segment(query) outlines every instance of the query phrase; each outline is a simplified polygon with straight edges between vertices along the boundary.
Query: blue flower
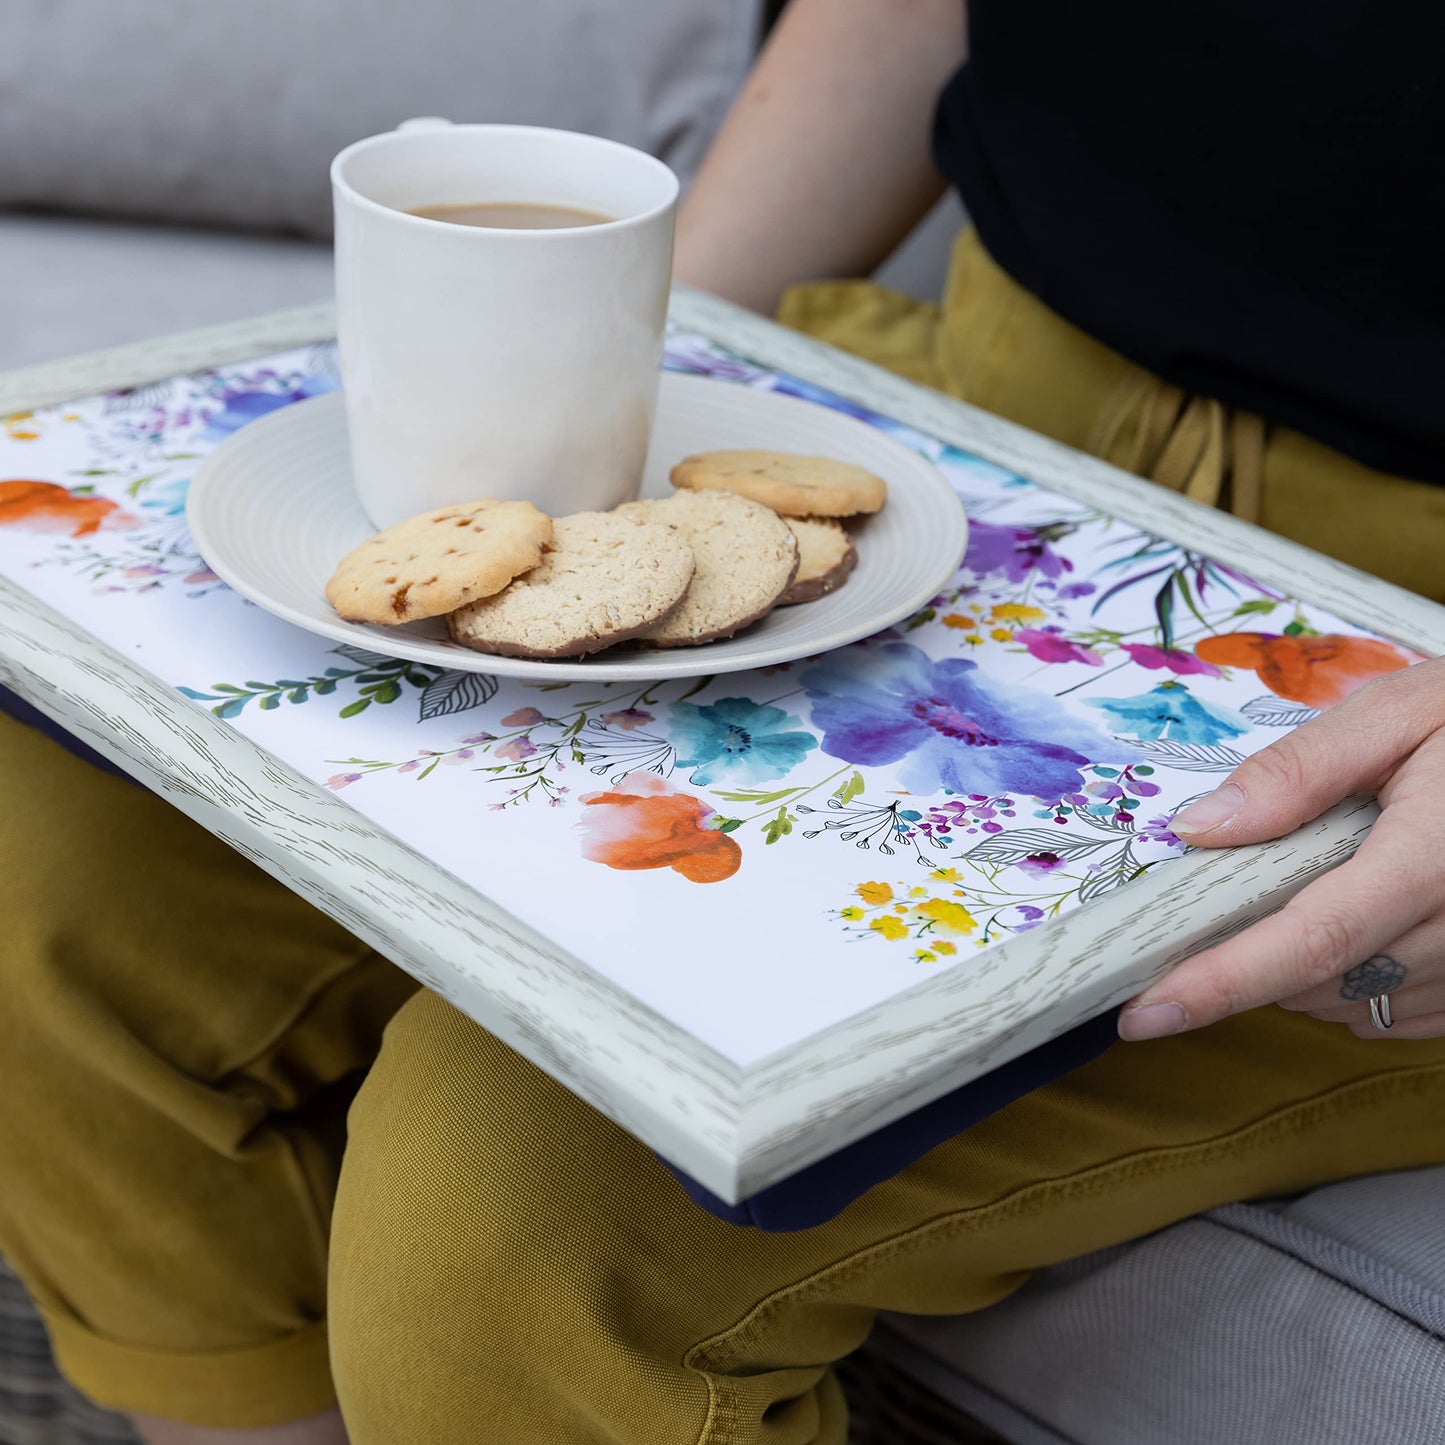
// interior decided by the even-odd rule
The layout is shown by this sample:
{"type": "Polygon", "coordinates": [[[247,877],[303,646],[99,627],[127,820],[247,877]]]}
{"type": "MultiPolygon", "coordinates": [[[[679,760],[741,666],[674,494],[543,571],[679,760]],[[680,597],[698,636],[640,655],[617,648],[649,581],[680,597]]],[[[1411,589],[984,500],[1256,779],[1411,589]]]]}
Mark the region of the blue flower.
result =
{"type": "Polygon", "coordinates": [[[189,477],[172,479],[162,485],[147,490],[140,502],[141,507],[171,517],[183,515],[186,509],[186,500],[190,481],[189,477]]]}
{"type": "Polygon", "coordinates": [[[1173,679],[1164,681],[1147,693],[1133,698],[1091,700],[1090,704],[1104,712],[1114,732],[1154,742],[1166,737],[1174,742],[1212,746],[1230,738],[1241,736],[1250,730],[1250,723],[1233,709],[1203,702],[1192,695],[1185,684],[1173,679]]]}
{"type": "Polygon", "coordinates": [[[303,377],[299,384],[284,391],[244,388],[228,389],[221,394],[222,409],[209,416],[204,434],[207,440],[222,441],[249,422],[292,403],[335,390],[338,383],[324,373],[313,373],[303,377]]]}
{"type": "Polygon", "coordinates": [[[818,746],[816,739],[804,729],[801,720],[776,707],[755,703],[745,698],[724,698],[706,706],[680,702],[671,706],[671,740],[678,751],[677,766],[694,769],[690,781],[699,786],[709,786],[722,773],[753,783],[781,778],[803,761],[807,753],[818,746]]]}
{"type": "Polygon", "coordinates": [[[813,724],[823,731],[823,750],[832,756],[868,767],[900,762],[899,780],[911,793],[927,794],[944,789],[961,794],[1034,796],[1051,802],[1082,787],[1082,769],[1092,763],[1137,762],[1137,751],[1069,713],[1054,697],[1017,686],[997,687],[967,659],[933,660],[909,643],[849,648],[829,656],[801,677],[811,699],[813,724]]]}

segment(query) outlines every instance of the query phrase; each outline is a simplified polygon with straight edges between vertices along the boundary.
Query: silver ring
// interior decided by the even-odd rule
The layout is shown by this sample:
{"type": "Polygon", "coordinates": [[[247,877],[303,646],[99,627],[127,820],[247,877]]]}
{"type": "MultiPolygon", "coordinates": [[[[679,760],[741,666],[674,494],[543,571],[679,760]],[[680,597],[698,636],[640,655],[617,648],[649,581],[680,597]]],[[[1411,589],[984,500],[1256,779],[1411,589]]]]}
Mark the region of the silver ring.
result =
{"type": "Polygon", "coordinates": [[[1380,1031],[1388,1031],[1393,1025],[1389,993],[1371,997],[1369,1001],[1371,1020],[1373,1026],[1380,1031]]]}

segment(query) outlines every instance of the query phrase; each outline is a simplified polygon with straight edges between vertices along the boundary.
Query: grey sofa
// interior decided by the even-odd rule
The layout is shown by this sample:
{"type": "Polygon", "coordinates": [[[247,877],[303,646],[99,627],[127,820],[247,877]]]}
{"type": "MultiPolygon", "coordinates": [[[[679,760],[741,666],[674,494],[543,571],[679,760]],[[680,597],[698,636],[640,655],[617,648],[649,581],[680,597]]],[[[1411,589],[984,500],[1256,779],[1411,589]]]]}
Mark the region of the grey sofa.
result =
{"type": "MultiPolygon", "coordinates": [[[[763,22],[762,0],[494,0],[252,1],[245,7],[198,7],[184,0],[11,0],[0,72],[0,236],[0,369],[322,298],[330,292],[328,159],[342,144],[417,114],[540,122],[607,133],[659,153],[689,178],[746,70],[763,22]]],[[[1019,1445],[1429,1445],[1445,1441],[1445,1169],[1335,1185],[1294,1202],[1220,1209],[1126,1247],[1044,1271],[1015,1297],[979,1315],[950,1320],[888,1317],[867,1348],[1019,1445]]],[[[936,291],[958,210],[944,207],[886,276],[921,295],[936,291]]],[[[906,1405],[882,1445],[913,1440],[906,1405]]],[[[83,1436],[25,1434],[26,1445],[83,1436]]]]}

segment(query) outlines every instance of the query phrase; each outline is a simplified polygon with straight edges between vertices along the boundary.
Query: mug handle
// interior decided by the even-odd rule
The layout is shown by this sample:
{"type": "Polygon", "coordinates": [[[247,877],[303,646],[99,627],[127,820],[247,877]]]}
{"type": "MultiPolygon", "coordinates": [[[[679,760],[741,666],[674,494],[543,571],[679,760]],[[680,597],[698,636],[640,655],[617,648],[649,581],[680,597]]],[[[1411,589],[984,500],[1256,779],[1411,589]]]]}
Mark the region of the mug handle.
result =
{"type": "Polygon", "coordinates": [[[454,123],[445,118],[434,116],[425,116],[407,119],[401,122],[395,128],[397,132],[416,132],[437,130],[451,127],[454,123]]]}

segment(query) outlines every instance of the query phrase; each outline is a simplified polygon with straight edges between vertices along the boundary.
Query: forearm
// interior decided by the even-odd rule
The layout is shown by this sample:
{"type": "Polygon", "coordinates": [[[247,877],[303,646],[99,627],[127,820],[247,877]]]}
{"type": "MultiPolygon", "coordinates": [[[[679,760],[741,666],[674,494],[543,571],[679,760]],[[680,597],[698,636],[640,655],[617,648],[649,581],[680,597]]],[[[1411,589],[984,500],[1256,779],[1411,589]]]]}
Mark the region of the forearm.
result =
{"type": "Polygon", "coordinates": [[[930,161],[930,129],[938,95],[964,57],[964,0],[794,0],[785,12],[710,153],[679,217],[676,277],[745,305],[769,312],[786,286],[811,277],[866,275],[887,255],[938,198],[944,185],[930,161]]]}

